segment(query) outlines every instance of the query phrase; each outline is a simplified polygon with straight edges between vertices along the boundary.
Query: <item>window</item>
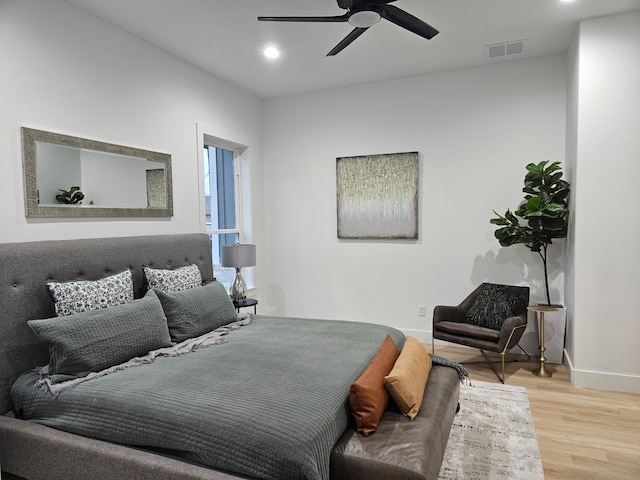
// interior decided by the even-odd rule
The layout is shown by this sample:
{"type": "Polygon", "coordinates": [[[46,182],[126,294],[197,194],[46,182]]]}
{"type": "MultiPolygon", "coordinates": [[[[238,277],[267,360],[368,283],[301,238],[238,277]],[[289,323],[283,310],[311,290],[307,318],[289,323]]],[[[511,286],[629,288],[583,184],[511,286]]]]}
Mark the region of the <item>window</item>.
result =
{"type": "MultiPolygon", "coordinates": [[[[243,215],[242,202],[241,164],[242,158],[246,159],[246,147],[213,136],[204,131],[202,127],[198,124],[198,138],[202,143],[198,146],[201,153],[199,170],[201,174],[201,194],[203,198],[201,202],[201,220],[204,232],[211,237],[214,272],[216,279],[229,288],[235,277],[235,269],[227,267],[223,268],[220,264],[220,252],[223,245],[246,241],[243,234],[243,218],[250,215],[243,215]]],[[[252,269],[245,268],[242,275],[249,286],[253,284],[253,278],[252,269]]]]}

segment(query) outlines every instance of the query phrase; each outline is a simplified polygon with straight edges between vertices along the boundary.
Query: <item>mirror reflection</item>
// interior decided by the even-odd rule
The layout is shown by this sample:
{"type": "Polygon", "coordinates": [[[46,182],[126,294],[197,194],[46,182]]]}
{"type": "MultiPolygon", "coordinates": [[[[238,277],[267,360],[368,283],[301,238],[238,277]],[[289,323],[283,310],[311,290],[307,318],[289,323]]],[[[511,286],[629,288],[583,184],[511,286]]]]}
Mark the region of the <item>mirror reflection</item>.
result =
{"type": "Polygon", "coordinates": [[[22,128],[27,216],[49,217],[86,216],[172,216],[171,170],[170,155],[37,130],[22,128]]]}
{"type": "Polygon", "coordinates": [[[166,194],[164,164],[144,159],[40,142],[36,142],[36,174],[40,205],[77,204],[105,207],[147,208],[166,208],[166,194]],[[78,191],[83,193],[83,198],[76,202],[65,201],[61,192],[68,191],[75,186],[79,187],[78,191]]]}

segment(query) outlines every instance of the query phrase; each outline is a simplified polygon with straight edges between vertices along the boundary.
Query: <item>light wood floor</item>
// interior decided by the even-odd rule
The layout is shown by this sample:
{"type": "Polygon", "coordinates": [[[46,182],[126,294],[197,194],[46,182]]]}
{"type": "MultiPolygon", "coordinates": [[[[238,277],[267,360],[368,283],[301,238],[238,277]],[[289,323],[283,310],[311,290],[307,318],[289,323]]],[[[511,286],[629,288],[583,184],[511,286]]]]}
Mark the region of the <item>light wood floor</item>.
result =
{"type": "MultiPolygon", "coordinates": [[[[527,388],[537,438],[546,480],[591,480],[598,479],[640,480],[640,395],[571,387],[567,365],[546,365],[553,374],[552,378],[542,378],[532,375],[531,371],[537,364],[537,357],[530,362],[519,362],[506,365],[506,384],[522,386],[527,388]]],[[[484,361],[478,350],[464,347],[436,346],[436,354],[463,363],[474,380],[499,383],[495,374],[484,361]]],[[[496,359],[495,368],[500,371],[499,355],[489,353],[490,357],[496,359]]]]}

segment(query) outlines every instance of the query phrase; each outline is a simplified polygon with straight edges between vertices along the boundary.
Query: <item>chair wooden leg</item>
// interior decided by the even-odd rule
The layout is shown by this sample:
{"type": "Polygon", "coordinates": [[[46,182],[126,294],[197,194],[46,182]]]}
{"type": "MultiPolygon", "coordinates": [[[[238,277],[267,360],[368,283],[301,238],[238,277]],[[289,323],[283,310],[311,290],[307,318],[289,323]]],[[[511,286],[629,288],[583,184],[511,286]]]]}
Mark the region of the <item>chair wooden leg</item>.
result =
{"type": "Polygon", "coordinates": [[[505,352],[501,352],[502,373],[502,377],[501,381],[504,385],[506,377],[505,374],[505,357],[506,353],[505,352]]]}

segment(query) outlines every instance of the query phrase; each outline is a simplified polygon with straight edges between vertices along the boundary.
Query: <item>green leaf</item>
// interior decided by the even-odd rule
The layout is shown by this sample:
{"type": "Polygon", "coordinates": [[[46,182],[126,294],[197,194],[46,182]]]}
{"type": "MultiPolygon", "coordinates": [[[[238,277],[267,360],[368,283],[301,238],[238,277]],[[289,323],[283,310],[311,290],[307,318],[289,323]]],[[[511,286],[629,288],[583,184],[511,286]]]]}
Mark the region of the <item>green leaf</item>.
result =
{"type": "Polygon", "coordinates": [[[544,164],[545,166],[548,162],[549,161],[545,161],[540,164],[541,166],[544,162],[543,168],[544,172],[543,172],[545,176],[549,176],[554,172],[560,169],[560,162],[556,161],[551,163],[545,170],[544,168],[544,164]]]}
{"type": "Polygon", "coordinates": [[[532,173],[537,174],[541,173],[542,169],[543,169],[544,165],[537,165],[533,163],[529,163],[525,167],[528,172],[532,173]]]}
{"type": "Polygon", "coordinates": [[[545,210],[552,212],[560,212],[567,211],[564,205],[563,204],[555,203],[549,203],[549,204],[545,206],[545,210]]]}

